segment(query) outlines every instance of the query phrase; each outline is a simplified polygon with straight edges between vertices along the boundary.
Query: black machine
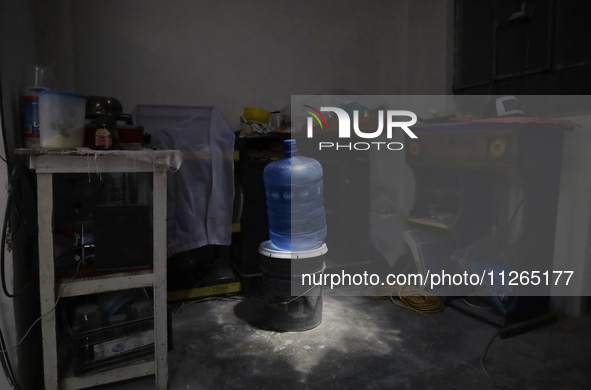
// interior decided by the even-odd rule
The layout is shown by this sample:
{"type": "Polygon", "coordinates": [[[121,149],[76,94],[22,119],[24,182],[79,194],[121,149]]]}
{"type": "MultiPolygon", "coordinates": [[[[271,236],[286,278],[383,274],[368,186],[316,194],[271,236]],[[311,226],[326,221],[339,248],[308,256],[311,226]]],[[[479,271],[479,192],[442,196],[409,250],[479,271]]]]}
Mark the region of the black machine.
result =
{"type": "Polygon", "coordinates": [[[93,216],[95,243],[95,268],[100,269],[106,269],[148,267],[152,264],[153,256],[153,232],[149,206],[139,205],[98,205],[93,210],[93,216]]]}

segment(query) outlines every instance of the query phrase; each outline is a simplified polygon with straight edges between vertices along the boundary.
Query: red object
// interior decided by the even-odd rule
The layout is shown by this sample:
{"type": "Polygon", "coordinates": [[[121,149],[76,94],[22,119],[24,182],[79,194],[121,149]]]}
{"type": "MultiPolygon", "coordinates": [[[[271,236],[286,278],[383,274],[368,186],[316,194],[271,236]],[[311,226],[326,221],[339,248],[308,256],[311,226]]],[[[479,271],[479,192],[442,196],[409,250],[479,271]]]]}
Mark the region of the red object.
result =
{"type": "MultiPolygon", "coordinates": [[[[117,126],[117,132],[119,137],[119,141],[123,149],[140,149],[144,147],[144,128],[141,126],[125,125],[117,126]]],[[[95,136],[97,128],[95,124],[86,124],[85,130],[84,147],[95,148],[95,136]]]]}
{"type": "Polygon", "coordinates": [[[144,129],[142,126],[124,125],[122,126],[118,126],[117,129],[119,135],[119,139],[121,144],[124,149],[139,149],[144,147],[144,129]]]}

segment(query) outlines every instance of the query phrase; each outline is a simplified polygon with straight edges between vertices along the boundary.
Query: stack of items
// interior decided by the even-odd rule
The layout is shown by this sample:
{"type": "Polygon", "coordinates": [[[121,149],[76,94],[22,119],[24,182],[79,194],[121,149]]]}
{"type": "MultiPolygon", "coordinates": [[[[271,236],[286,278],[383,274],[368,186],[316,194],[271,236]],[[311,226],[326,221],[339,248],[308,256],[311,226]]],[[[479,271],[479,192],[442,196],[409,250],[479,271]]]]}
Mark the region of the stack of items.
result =
{"type": "Polygon", "coordinates": [[[240,138],[248,138],[257,137],[269,134],[272,132],[290,132],[290,127],[285,125],[286,115],[278,111],[269,112],[269,111],[263,109],[252,107],[246,107],[240,117],[240,124],[241,128],[240,133],[240,138]]]}
{"type": "Polygon", "coordinates": [[[295,140],[286,140],[284,145],[285,157],[269,164],[264,169],[264,178],[269,225],[270,241],[263,242],[259,249],[265,297],[265,319],[268,326],[281,331],[301,331],[311,329],[319,325],[322,319],[322,284],[315,285],[312,281],[303,283],[302,275],[311,275],[310,279],[319,280],[325,269],[324,256],[328,249],[324,242],[327,233],[323,197],[322,167],[315,159],[299,156],[295,140]]]}
{"type": "Polygon", "coordinates": [[[152,298],[144,291],[140,289],[131,289],[100,294],[95,300],[85,301],[90,296],[80,297],[77,305],[76,299],[61,306],[61,313],[62,325],[68,340],[75,375],[81,375],[121,366],[152,356],[154,352],[154,330],[153,305],[152,298]]]}

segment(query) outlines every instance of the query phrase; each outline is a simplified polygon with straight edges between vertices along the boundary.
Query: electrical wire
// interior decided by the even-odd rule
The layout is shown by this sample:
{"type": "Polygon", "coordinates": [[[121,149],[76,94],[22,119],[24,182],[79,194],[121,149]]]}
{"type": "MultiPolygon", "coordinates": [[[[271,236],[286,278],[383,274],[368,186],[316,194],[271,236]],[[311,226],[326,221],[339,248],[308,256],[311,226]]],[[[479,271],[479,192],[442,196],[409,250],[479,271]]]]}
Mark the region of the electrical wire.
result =
{"type": "Polygon", "coordinates": [[[72,254],[72,253],[85,248],[92,248],[95,246],[93,245],[78,245],[67,250],[66,252],[62,253],[53,260],[56,262],[68,256],[68,255],[72,254]]]}
{"type": "Polygon", "coordinates": [[[426,291],[410,286],[402,286],[398,291],[398,297],[394,297],[393,293],[390,297],[391,302],[396,305],[416,312],[422,314],[431,314],[439,312],[444,309],[443,301],[438,297],[426,291]],[[408,292],[403,292],[404,290],[408,290],[408,292]],[[403,295],[409,293],[412,295],[403,295]]]}
{"type": "Polygon", "coordinates": [[[500,333],[500,331],[499,331],[494,334],[485,348],[481,357],[480,361],[480,365],[487,378],[489,379],[492,384],[494,388],[499,389],[499,388],[491,377],[486,369],[484,364],[484,360],[486,356],[488,350],[495,339],[500,333]]]}
{"type": "MultiPolygon", "coordinates": [[[[6,379],[11,387],[16,390],[20,390],[20,386],[17,381],[15,377],[8,353],[4,352],[0,353],[1,357],[0,362],[4,371],[6,379]]],[[[0,349],[4,350],[6,347],[2,331],[0,329],[0,349]]]]}
{"type": "MultiPolygon", "coordinates": [[[[443,301],[438,297],[424,290],[411,286],[401,285],[403,286],[383,287],[374,288],[373,295],[364,295],[366,287],[362,288],[360,294],[366,298],[376,300],[389,299],[395,305],[423,314],[440,312],[444,307],[443,301]],[[405,290],[413,296],[402,295],[405,290]],[[398,300],[395,299],[395,294],[398,294],[398,300]]],[[[481,357],[480,362],[481,367],[486,376],[491,382],[496,389],[499,389],[489,374],[485,367],[484,362],[488,350],[495,339],[501,333],[498,330],[493,336],[487,345],[481,357]]]]}
{"type": "MultiPolygon", "coordinates": [[[[7,164],[7,172],[10,172],[11,165],[9,159],[8,147],[7,143],[5,118],[4,111],[4,106],[2,82],[2,78],[0,74],[0,131],[2,134],[2,139],[4,147],[4,157],[0,155],[0,160],[7,164]]],[[[9,357],[6,352],[1,352],[1,357],[0,361],[7,380],[9,384],[13,389],[17,390],[21,389],[15,377],[9,357]]],[[[0,349],[5,351],[6,347],[1,328],[0,329],[0,349]]],[[[4,258],[4,251],[2,247],[1,257],[4,258]]],[[[1,239],[3,244],[5,237],[3,234],[1,239]]]]}
{"type": "Polygon", "coordinates": [[[24,225],[28,233],[36,239],[38,231],[37,222],[37,217],[32,218],[33,223],[29,223],[26,218],[24,212],[25,208],[22,202],[23,193],[22,192],[20,177],[24,174],[29,183],[33,200],[32,204],[37,205],[37,190],[35,176],[29,168],[23,164],[17,164],[12,171],[11,180],[9,184],[9,193],[13,195],[13,199],[20,222],[24,225]]]}
{"type": "Polygon", "coordinates": [[[524,200],[524,198],[523,196],[519,204],[516,208],[512,216],[508,222],[505,228],[505,230],[508,230],[510,228],[513,221],[517,215],[520,209],[522,208],[524,200]]]}
{"type": "MultiPolygon", "coordinates": [[[[3,291],[7,297],[12,298],[19,296],[31,285],[31,282],[27,283],[22,289],[16,292],[10,293],[7,287],[5,271],[5,248],[12,207],[14,205],[21,223],[26,229],[29,234],[33,237],[37,237],[37,226],[32,227],[33,224],[28,223],[24,215],[23,206],[21,203],[21,196],[20,175],[24,173],[29,181],[36,203],[36,185],[34,177],[28,168],[22,164],[18,164],[13,169],[8,191],[8,195],[4,217],[2,228],[2,233],[0,245],[0,279],[3,291]]],[[[13,230],[12,234],[16,234],[13,230]]]]}
{"type": "Polygon", "coordinates": [[[368,295],[364,294],[367,286],[363,287],[359,294],[369,299],[388,299],[395,305],[422,314],[427,315],[431,320],[437,324],[435,320],[428,315],[442,311],[445,307],[444,303],[438,296],[419,288],[413,286],[403,285],[386,287],[374,287],[374,295],[368,295]]]}
{"type": "Polygon", "coordinates": [[[0,155],[0,160],[4,161],[7,165],[9,171],[10,171],[10,167],[8,150],[6,134],[6,127],[4,117],[4,107],[2,83],[2,79],[0,76],[0,129],[2,133],[2,137],[4,146],[4,153],[5,153],[4,157],[0,155]]]}
{"type": "Polygon", "coordinates": [[[508,241],[510,234],[509,232],[513,222],[517,215],[520,210],[522,209],[524,201],[524,196],[522,196],[520,202],[514,211],[511,217],[503,229],[499,230],[498,237],[500,241],[501,248],[506,254],[509,243],[508,241]]]}
{"type": "MultiPolygon", "coordinates": [[[[483,310],[490,310],[493,308],[490,306],[482,306],[471,303],[466,299],[468,298],[463,298],[463,303],[470,307],[483,310]]],[[[471,297],[475,296],[473,295],[469,296],[471,297]]]]}
{"type": "Polygon", "coordinates": [[[5,295],[9,298],[13,298],[18,296],[22,294],[31,284],[30,282],[25,285],[22,289],[13,293],[9,293],[6,281],[5,268],[5,249],[6,237],[9,220],[9,216],[11,208],[12,202],[12,197],[9,192],[5,213],[4,220],[2,228],[2,233],[0,245],[0,277],[3,291],[5,295]]]}
{"type": "Polygon", "coordinates": [[[35,325],[45,317],[51,313],[55,310],[58,304],[62,294],[67,285],[73,281],[77,277],[79,273],[79,269],[80,265],[84,262],[84,260],[95,256],[93,255],[89,255],[81,259],[80,259],[76,268],[76,272],[74,276],[67,281],[62,287],[56,299],[55,304],[49,311],[41,316],[35,320],[24,335],[17,344],[10,348],[6,349],[0,350],[0,353],[6,353],[11,351],[15,349],[24,341],[31,331],[35,325]]]}

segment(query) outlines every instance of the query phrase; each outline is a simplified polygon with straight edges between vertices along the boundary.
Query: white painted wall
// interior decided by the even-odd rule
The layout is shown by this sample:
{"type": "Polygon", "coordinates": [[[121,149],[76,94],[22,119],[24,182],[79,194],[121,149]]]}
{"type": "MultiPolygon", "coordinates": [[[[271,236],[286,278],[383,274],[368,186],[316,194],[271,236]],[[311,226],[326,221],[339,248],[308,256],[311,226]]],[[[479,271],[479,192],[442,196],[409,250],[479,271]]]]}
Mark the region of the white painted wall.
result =
{"type": "Polygon", "coordinates": [[[407,0],[361,2],[353,0],[299,1],[219,1],[211,0],[151,1],[80,0],[73,3],[76,86],[80,93],[115,96],[121,100],[127,112],[137,103],[150,103],[216,106],[231,126],[236,126],[243,107],[252,105],[274,110],[288,105],[292,94],[314,94],[337,88],[369,94],[399,94],[404,92],[407,79],[405,74],[407,27],[407,0]]]}
{"type": "Polygon", "coordinates": [[[73,13],[72,0],[54,0],[50,1],[42,0],[28,0],[34,2],[35,29],[34,33],[36,44],[38,63],[45,65],[55,63],[55,74],[58,85],[53,88],[68,91],[75,91],[74,48],[72,14],[73,13]]]}
{"type": "Polygon", "coordinates": [[[407,42],[406,69],[405,75],[406,81],[406,95],[432,95],[453,94],[454,34],[454,1],[446,0],[422,0],[420,1],[409,1],[408,15],[406,19],[408,24],[409,38],[407,42]]]}

